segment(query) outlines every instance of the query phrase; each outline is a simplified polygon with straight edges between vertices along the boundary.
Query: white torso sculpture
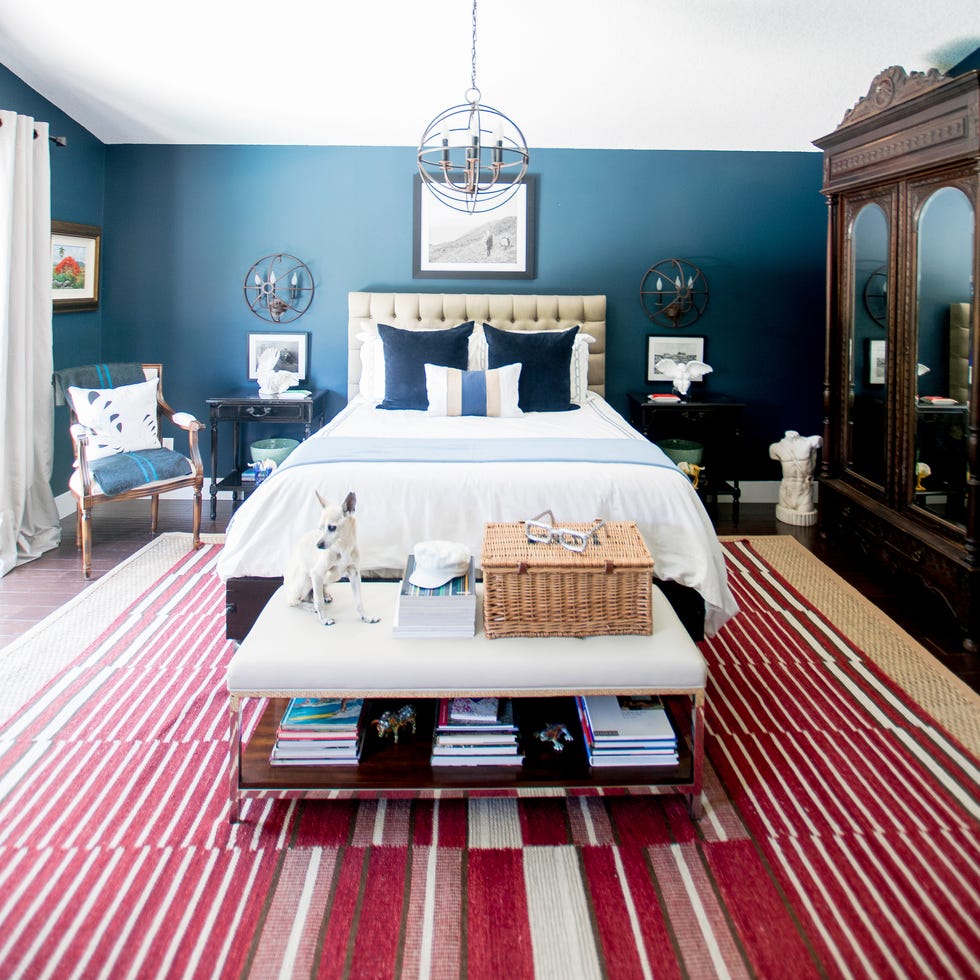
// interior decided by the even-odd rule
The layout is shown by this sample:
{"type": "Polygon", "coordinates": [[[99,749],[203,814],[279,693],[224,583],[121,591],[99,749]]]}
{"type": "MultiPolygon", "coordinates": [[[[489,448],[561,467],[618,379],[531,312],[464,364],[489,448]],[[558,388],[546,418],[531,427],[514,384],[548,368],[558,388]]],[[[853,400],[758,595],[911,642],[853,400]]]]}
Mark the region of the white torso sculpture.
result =
{"type": "Polygon", "coordinates": [[[770,458],[781,461],[783,474],[775,517],[781,522],[797,526],[809,526],[817,522],[817,513],[813,505],[812,484],[817,450],[822,446],[822,438],[818,436],[803,437],[798,432],[790,430],[785,432],[784,438],[770,446],[770,458]]]}

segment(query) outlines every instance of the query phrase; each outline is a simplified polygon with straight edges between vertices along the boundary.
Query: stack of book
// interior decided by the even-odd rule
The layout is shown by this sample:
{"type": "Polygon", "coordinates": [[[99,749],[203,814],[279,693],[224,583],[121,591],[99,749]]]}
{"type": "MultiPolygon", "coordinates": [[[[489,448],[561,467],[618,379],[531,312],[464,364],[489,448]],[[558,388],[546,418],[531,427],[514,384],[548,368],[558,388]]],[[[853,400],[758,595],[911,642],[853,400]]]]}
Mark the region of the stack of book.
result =
{"type": "Polygon", "coordinates": [[[240,483],[244,486],[252,486],[262,482],[268,476],[269,476],[274,468],[274,464],[267,465],[253,462],[242,470],[240,476],[240,483]]]}
{"type": "Polygon", "coordinates": [[[415,556],[410,554],[401,584],[392,629],[393,635],[399,637],[470,637],[476,634],[476,621],[475,563],[472,557],[467,572],[436,588],[423,588],[412,584],[409,580],[415,566],[415,556]]]}
{"type": "Polygon", "coordinates": [[[518,730],[513,721],[513,706],[510,700],[493,697],[440,699],[431,759],[432,766],[495,765],[522,765],[523,758],[518,739],[518,730]]]}
{"type": "Polygon", "coordinates": [[[364,699],[295,698],[290,700],[280,722],[270,760],[271,765],[356,765],[358,760],[363,732],[360,722],[364,699]]]}
{"type": "Polygon", "coordinates": [[[677,737],[667,712],[660,698],[655,696],[591,695],[577,697],[576,702],[585,740],[589,764],[594,767],[635,766],[674,766],[678,764],[677,737]]]}

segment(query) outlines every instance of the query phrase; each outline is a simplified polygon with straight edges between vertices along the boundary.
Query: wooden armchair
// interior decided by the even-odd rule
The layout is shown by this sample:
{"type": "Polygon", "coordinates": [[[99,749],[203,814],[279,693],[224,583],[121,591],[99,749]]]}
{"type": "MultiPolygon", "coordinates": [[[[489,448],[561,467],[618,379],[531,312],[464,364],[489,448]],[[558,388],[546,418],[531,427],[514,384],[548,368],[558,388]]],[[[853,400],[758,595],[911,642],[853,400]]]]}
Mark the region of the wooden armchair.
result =
{"type": "Polygon", "coordinates": [[[193,488],[192,548],[199,549],[202,501],[203,467],[198,445],[198,434],[205,426],[190,414],[175,412],[163,396],[161,364],[120,363],[79,366],[55,372],[53,379],[56,403],[69,405],[75,468],[68,485],[76,501],[76,543],[82,553],[83,577],[91,578],[91,512],[95,505],[144,497],[151,498],[151,533],[157,532],[160,493],[187,487],[193,488]],[[189,446],[188,456],[159,446],[156,436],[162,436],[161,425],[163,417],[188,434],[189,446]],[[157,380],[154,405],[152,391],[140,383],[157,380]],[[109,390],[126,387],[126,391],[114,397],[109,390]]]}

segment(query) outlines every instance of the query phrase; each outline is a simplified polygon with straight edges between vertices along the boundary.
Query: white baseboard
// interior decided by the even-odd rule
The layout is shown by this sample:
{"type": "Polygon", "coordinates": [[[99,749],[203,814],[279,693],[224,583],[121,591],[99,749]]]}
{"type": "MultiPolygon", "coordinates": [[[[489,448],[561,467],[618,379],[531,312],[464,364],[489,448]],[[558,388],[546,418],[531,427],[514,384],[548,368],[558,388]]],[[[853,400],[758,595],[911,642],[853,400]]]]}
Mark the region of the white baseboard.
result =
{"type": "MultiPolygon", "coordinates": [[[[740,503],[757,503],[776,504],[778,500],[780,481],[742,481],[740,485],[741,493],[740,503]]],[[[74,512],[75,508],[74,498],[70,493],[66,492],[55,498],[60,518],[65,518],[74,512]]],[[[193,495],[191,488],[182,488],[160,496],[166,499],[191,499],[193,495]]],[[[208,492],[206,483],[204,497],[208,501],[208,492]]],[[[817,485],[815,482],[814,487],[816,492],[817,485]]]]}
{"type": "Polygon", "coordinates": [[[741,492],[740,503],[759,503],[774,504],[778,502],[780,481],[740,481],[740,488],[741,492]]]}

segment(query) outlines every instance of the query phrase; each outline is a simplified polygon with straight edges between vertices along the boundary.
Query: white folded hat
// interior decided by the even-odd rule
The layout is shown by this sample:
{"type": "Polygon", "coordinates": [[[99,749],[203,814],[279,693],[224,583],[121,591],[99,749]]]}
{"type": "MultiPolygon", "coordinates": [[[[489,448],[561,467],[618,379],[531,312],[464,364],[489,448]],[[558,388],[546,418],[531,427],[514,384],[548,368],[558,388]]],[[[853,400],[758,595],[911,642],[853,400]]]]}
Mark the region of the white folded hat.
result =
{"type": "Polygon", "coordinates": [[[466,545],[448,540],[431,540],[417,543],[414,548],[415,567],[409,578],[410,583],[421,588],[438,588],[457,576],[464,574],[469,569],[470,552],[466,545]]]}

